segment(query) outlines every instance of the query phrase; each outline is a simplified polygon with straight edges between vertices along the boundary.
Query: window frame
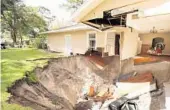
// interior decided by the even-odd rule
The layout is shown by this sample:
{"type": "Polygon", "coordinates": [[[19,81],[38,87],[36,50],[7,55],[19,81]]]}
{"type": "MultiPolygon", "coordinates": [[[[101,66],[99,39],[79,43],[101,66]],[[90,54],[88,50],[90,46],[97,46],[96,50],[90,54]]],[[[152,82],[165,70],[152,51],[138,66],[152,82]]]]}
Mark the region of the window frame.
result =
{"type": "Polygon", "coordinates": [[[89,31],[91,32],[87,32],[87,49],[90,49],[90,42],[89,44],[90,38],[90,34],[95,34],[95,45],[94,49],[96,50],[97,46],[97,32],[93,31],[89,31]]]}

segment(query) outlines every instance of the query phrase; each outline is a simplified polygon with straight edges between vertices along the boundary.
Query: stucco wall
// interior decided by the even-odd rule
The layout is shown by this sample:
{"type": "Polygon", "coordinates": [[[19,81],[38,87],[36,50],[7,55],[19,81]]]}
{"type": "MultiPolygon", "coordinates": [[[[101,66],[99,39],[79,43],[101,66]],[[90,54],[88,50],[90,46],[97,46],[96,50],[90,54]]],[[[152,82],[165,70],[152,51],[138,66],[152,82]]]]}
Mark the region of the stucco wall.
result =
{"type": "Polygon", "coordinates": [[[169,54],[170,56],[170,33],[159,33],[155,34],[151,33],[147,33],[149,34],[141,34],[139,35],[142,42],[142,44],[147,44],[152,45],[152,39],[156,37],[160,37],[164,38],[164,42],[166,46],[165,45],[165,49],[163,51],[164,54],[169,54]]]}
{"type": "Polygon", "coordinates": [[[79,53],[83,54],[87,51],[88,47],[88,33],[95,32],[96,34],[96,47],[104,47],[105,45],[105,32],[99,32],[91,30],[86,30],[84,31],[76,31],[61,33],[48,34],[48,45],[50,49],[50,50],[55,51],[61,52],[65,52],[65,35],[71,35],[71,45],[73,53],[79,53]]]}
{"type": "Polygon", "coordinates": [[[47,40],[48,46],[51,51],[64,52],[65,42],[64,36],[61,34],[48,34],[47,40]]]}
{"type": "Polygon", "coordinates": [[[133,57],[137,55],[138,51],[138,43],[139,37],[138,32],[134,30],[131,32],[131,29],[125,29],[123,33],[122,31],[121,40],[121,60],[127,59],[133,57]]]}

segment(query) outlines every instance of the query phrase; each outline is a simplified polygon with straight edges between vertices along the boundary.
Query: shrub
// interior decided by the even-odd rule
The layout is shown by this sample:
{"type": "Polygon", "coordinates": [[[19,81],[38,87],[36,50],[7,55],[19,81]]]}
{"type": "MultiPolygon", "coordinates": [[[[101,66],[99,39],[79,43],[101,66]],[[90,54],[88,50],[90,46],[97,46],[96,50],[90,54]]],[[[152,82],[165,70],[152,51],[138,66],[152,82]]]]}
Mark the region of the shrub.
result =
{"type": "Polygon", "coordinates": [[[36,38],[34,38],[33,43],[32,42],[33,47],[40,49],[47,49],[47,43],[46,36],[41,36],[43,35],[40,36],[36,38]]]}

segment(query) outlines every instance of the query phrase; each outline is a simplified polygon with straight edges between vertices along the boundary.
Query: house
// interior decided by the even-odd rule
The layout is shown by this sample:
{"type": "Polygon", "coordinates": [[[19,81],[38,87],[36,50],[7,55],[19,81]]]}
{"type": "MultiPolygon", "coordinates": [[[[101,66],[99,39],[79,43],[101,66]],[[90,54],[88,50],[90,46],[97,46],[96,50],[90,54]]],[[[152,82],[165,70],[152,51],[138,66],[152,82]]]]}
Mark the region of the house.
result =
{"type": "MultiPolygon", "coordinates": [[[[134,50],[132,49],[128,51],[130,51],[134,54],[136,55],[137,53],[137,47],[139,39],[138,34],[135,30],[132,32],[131,33],[131,29],[126,29],[126,30],[123,34],[121,30],[121,28],[115,28],[115,30],[113,30],[101,31],[89,26],[82,24],[75,24],[77,25],[70,26],[56,30],[52,31],[45,32],[48,36],[48,46],[51,51],[63,52],[64,53],[68,55],[71,53],[76,54],[85,54],[85,52],[89,49],[97,50],[98,49],[103,49],[103,52],[107,52],[109,56],[116,55],[120,55],[120,49],[123,48],[123,44],[128,45],[124,48],[128,47],[131,48],[131,45],[127,43],[129,42],[126,40],[130,40],[134,42],[134,50]],[[123,41],[120,41],[120,36],[125,36],[123,41]],[[127,39],[128,35],[132,36],[132,39],[127,39]]],[[[126,51],[126,49],[123,50],[126,51]]]]}
{"type": "Polygon", "coordinates": [[[74,15],[72,19],[76,22],[81,23],[76,25],[70,26],[56,30],[52,31],[45,32],[48,36],[48,45],[50,50],[55,51],[63,52],[67,54],[71,53],[76,54],[84,54],[88,49],[103,50],[104,53],[108,53],[109,56],[116,55],[120,55],[122,60],[130,58],[142,53],[146,54],[148,50],[152,47],[154,38],[162,38],[165,45],[165,47],[162,53],[170,56],[170,11],[169,7],[170,1],[160,0],[157,1],[153,0],[125,0],[91,0],[83,5],[74,15]]]}
{"type": "MultiPolygon", "coordinates": [[[[78,10],[73,17],[74,21],[83,23],[99,29],[102,30],[110,29],[116,26],[126,27],[126,28],[130,27],[137,31],[139,35],[141,42],[137,44],[141,45],[139,44],[141,43],[142,44],[141,49],[141,53],[144,54],[151,48],[153,48],[154,40],[154,39],[158,38],[159,39],[160,37],[165,45],[164,51],[163,49],[162,53],[166,55],[170,55],[170,36],[169,38],[170,32],[170,0],[156,0],[158,1],[152,0],[127,0],[129,1],[121,0],[91,0],[91,1],[87,3],[78,10]],[[124,20],[121,19],[126,19],[124,20]]],[[[135,56],[136,55],[131,53],[129,47],[128,49],[125,42],[124,49],[123,48],[121,52],[122,52],[122,59],[135,56]],[[129,54],[128,52],[124,51],[129,51],[129,54]]],[[[134,46],[131,40],[128,41],[131,42],[131,46],[134,46]]],[[[131,35],[127,37],[130,37],[127,39],[131,39],[131,35]]]]}

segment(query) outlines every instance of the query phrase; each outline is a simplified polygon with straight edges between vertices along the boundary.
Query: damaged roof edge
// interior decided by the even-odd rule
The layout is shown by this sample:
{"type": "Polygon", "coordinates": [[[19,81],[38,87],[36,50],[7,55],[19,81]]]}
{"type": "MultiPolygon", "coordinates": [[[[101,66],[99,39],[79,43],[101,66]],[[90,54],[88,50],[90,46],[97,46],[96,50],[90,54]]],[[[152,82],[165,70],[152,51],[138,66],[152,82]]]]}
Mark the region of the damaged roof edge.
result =
{"type": "Polygon", "coordinates": [[[88,1],[84,4],[74,13],[72,18],[71,19],[76,22],[80,22],[81,19],[86,16],[89,12],[95,8],[105,0],[90,0],[88,1]]]}

